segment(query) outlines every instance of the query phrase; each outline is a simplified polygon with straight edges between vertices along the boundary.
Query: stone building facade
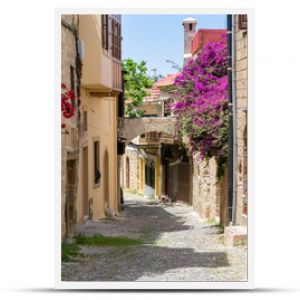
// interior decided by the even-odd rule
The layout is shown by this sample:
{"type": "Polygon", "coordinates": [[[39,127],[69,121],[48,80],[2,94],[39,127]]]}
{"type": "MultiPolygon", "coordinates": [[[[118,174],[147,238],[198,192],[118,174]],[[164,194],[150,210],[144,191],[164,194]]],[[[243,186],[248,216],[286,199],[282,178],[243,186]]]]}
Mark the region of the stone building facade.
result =
{"type": "Polygon", "coordinates": [[[235,55],[236,59],[235,64],[236,92],[236,141],[237,139],[236,148],[237,158],[236,165],[237,168],[236,173],[236,180],[237,184],[236,195],[237,204],[236,213],[236,223],[239,225],[247,225],[247,150],[247,98],[248,94],[247,90],[248,76],[248,54],[247,19],[246,15],[235,15],[235,36],[236,40],[235,45],[235,55]]]}
{"type": "Polygon", "coordinates": [[[217,163],[215,157],[208,160],[199,160],[197,156],[193,156],[193,207],[195,211],[199,214],[201,218],[213,221],[219,224],[226,225],[228,222],[228,212],[227,208],[228,202],[228,169],[225,169],[224,173],[219,179],[217,176],[217,163]]]}
{"type": "MultiPolygon", "coordinates": [[[[65,126],[61,130],[61,228],[62,238],[69,237],[73,235],[76,226],[77,212],[76,206],[78,194],[78,171],[79,163],[78,144],[79,140],[78,135],[78,113],[77,110],[74,117],[67,119],[62,116],[61,123],[65,126]]],[[[65,84],[68,88],[73,90],[77,99],[78,99],[78,77],[76,65],[77,59],[77,43],[76,38],[78,21],[78,17],[75,15],[62,15],[61,20],[61,82],[65,84]]],[[[77,107],[77,100],[75,100],[75,103],[77,107]]]]}
{"type": "Polygon", "coordinates": [[[118,128],[118,114],[119,96],[122,92],[121,59],[121,15],[62,15],[61,20],[61,82],[74,91],[76,112],[74,116],[68,119],[62,118],[61,147],[61,226],[62,239],[73,236],[76,231],[76,226],[88,220],[97,220],[108,215],[112,216],[118,214],[120,209],[119,199],[120,191],[117,148],[118,128]]]}
{"type": "Polygon", "coordinates": [[[216,176],[217,172],[217,165],[215,159],[206,160],[199,160],[194,156],[193,167],[193,207],[199,214],[203,218],[210,219],[219,220],[220,212],[220,202],[218,181],[216,176]]]}
{"type": "Polygon", "coordinates": [[[81,117],[80,130],[79,188],[79,200],[77,204],[77,223],[82,223],[89,219],[96,221],[108,215],[114,216],[119,214],[119,189],[117,143],[118,123],[118,97],[122,91],[121,66],[121,15],[79,15],[79,35],[82,51],[81,103],[80,108],[81,117]]]}

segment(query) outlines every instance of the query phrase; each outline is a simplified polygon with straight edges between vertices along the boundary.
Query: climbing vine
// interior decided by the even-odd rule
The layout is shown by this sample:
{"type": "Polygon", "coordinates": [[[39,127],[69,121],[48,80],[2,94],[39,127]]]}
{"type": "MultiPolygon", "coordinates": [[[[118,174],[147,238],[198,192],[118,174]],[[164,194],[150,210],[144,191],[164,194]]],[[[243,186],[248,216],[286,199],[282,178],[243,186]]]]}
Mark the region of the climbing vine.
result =
{"type": "Polygon", "coordinates": [[[191,152],[196,155],[199,159],[208,159],[214,157],[217,159],[218,167],[218,178],[223,175],[228,155],[228,138],[229,120],[228,97],[227,64],[227,52],[225,40],[221,42],[212,42],[205,45],[200,53],[194,58],[190,59],[184,67],[180,75],[177,76],[174,83],[176,88],[175,99],[175,104],[171,107],[177,121],[174,137],[178,139],[184,138],[188,140],[191,152]]]}

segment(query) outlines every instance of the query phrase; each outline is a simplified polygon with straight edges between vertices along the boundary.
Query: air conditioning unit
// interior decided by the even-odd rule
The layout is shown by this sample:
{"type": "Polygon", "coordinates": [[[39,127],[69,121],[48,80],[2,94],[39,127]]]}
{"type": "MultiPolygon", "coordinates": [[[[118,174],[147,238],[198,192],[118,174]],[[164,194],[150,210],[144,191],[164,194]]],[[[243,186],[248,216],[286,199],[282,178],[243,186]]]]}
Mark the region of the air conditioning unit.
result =
{"type": "Polygon", "coordinates": [[[79,39],[77,43],[78,50],[80,58],[81,61],[85,59],[85,45],[83,41],[79,39]]]}

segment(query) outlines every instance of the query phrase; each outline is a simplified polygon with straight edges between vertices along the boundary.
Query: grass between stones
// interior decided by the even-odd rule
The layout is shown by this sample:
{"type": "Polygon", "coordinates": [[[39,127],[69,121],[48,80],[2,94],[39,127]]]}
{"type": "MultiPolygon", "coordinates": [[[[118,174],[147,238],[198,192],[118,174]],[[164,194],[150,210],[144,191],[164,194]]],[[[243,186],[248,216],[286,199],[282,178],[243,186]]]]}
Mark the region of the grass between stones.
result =
{"type": "Polygon", "coordinates": [[[216,219],[209,219],[207,222],[207,223],[215,228],[219,231],[219,235],[220,234],[224,233],[224,226],[220,224],[219,224],[214,220],[216,219]]]}
{"type": "Polygon", "coordinates": [[[74,237],[74,242],[69,244],[69,243],[62,242],[61,258],[63,262],[67,262],[76,261],[76,259],[82,256],[80,252],[80,246],[92,246],[103,247],[107,246],[114,247],[124,247],[128,246],[141,245],[146,242],[142,240],[132,239],[125,237],[119,237],[105,236],[96,234],[91,236],[83,235],[84,234],[79,234],[74,237]]]}
{"type": "Polygon", "coordinates": [[[98,235],[88,236],[80,234],[74,237],[74,242],[70,244],[66,243],[62,243],[62,262],[73,262],[77,260],[75,259],[84,256],[80,252],[80,245],[88,246],[92,246],[103,247],[108,246],[123,247],[135,245],[141,245],[145,243],[144,240],[132,239],[125,237],[113,237],[98,235]]]}
{"type": "Polygon", "coordinates": [[[62,250],[61,248],[62,260],[64,262],[69,262],[74,260],[74,257],[77,257],[79,253],[79,247],[77,244],[73,243],[72,244],[62,243],[62,250]]]}
{"type": "Polygon", "coordinates": [[[77,235],[75,239],[77,244],[81,245],[94,246],[123,246],[140,245],[144,243],[142,240],[132,239],[125,237],[111,237],[99,235],[87,236],[79,234],[80,235],[77,235]]]}

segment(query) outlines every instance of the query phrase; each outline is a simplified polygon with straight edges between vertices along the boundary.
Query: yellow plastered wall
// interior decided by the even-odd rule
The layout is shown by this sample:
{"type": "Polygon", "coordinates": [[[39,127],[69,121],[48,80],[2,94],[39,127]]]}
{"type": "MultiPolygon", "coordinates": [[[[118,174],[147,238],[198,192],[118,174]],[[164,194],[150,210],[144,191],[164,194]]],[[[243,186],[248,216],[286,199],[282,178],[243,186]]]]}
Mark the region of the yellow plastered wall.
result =
{"type": "Polygon", "coordinates": [[[81,85],[86,87],[95,88],[112,88],[112,61],[111,54],[102,48],[101,20],[101,15],[87,15],[83,14],[79,16],[79,38],[84,42],[85,56],[83,63],[82,72],[81,85]]]}
{"type": "Polygon", "coordinates": [[[158,156],[155,162],[155,196],[159,196],[161,192],[161,182],[160,165],[160,159],[158,156]]]}
{"type": "MultiPolygon", "coordinates": [[[[112,87],[112,60],[111,55],[102,49],[101,19],[101,15],[79,15],[79,39],[83,42],[85,54],[83,60],[81,84],[81,116],[87,110],[87,130],[81,138],[80,146],[79,195],[83,194],[82,170],[83,152],[83,147],[88,147],[88,199],[93,199],[93,219],[97,220],[105,216],[105,210],[104,206],[105,202],[105,182],[108,182],[109,207],[113,214],[118,214],[118,198],[117,149],[117,97],[111,97],[108,93],[112,87]],[[95,186],[94,181],[94,140],[99,140],[100,151],[99,155],[101,179],[99,185],[95,186]],[[105,181],[105,152],[108,151],[108,177],[105,181]],[[90,95],[89,91],[107,93],[107,97],[101,96],[95,97],[90,95]]],[[[77,204],[77,218],[79,222],[84,219],[83,210],[83,200],[81,196],[77,204]]]]}
{"type": "MultiPolygon", "coordinates": [[[[116,118],[116,103],[117,99],[114,97],[89,97],[88,93],[83,88],[82,93],[82,103],[81,108],[88,112],[88,128],[86,138],[82,143],[81,147],[88,146],[88,197],[93,199],[93,219],[96,220],[103,218],[105,215],[104,205],[105,189],[105,152],[107,149],[108,155],[108,177],[109,207],[114,214],[118,214],[117,203],[117,141],[116,118]],[[100,171],[101,175],[100,184],[96,186],[94,183],[94,141],[99,139],[100,151],[99,155],[100,165],[100,171]]],[[[78,221],[82,220],[84,216],[82,211],[83,203],[82,204],[83,199],[78,200],[78,221]]],[[[83,150],[81,152],[79,176],[81,176],[82,172],[83,150]]],[[[79,181],[79,195],[82,195],[82,180],[79,181]]]]}

